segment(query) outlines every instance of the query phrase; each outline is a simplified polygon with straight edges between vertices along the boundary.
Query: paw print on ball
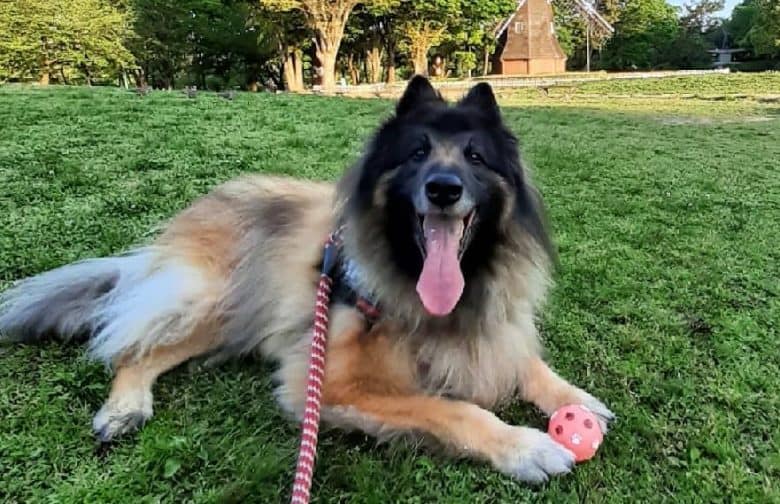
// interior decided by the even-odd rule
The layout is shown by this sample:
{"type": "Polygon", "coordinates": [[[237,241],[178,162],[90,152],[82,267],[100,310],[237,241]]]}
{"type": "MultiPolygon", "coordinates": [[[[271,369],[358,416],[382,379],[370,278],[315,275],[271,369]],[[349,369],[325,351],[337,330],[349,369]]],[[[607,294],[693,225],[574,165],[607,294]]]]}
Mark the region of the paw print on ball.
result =
{"type": "Polygon", "coordinates": [[[581,405],[568,405],[557,410],[550,418],[548,433],[554,440],[574,453],[576,462],[585,461],[593,457],[603,440],[603,435],[598,424],[596,416],[587,408],[581,405]]]}

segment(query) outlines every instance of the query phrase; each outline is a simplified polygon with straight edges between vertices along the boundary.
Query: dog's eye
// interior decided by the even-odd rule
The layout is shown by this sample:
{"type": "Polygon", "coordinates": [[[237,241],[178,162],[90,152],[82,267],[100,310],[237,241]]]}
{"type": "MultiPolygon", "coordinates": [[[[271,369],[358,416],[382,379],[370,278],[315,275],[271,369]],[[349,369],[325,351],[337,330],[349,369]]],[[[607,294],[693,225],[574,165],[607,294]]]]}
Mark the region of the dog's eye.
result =
{"type": "Polygon", "coordinates": [[[421,147],[414,151],[415,152],[411,155],[413,160],[418,162],[422,161],[426,158],[428,154],[428,150],[424,147],[421,147]]]}
{"type": "Polygon", "coordinates": [[[468,150],[466,154],[468,159],[472,164],[479,165],[484,164],[484,160],[480,154],[472,150],[468,150]]]}

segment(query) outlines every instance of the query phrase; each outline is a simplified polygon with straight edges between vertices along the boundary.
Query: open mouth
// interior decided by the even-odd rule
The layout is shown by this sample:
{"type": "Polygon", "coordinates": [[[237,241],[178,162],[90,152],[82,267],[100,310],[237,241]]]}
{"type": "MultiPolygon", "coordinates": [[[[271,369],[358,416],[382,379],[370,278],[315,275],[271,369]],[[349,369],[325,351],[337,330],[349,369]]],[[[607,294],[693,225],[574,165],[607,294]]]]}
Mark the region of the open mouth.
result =
{"type": "MultiPolygon", "coordinates": [[[[469,245],[472,237],[472,230],[477,219],[477,210],[475,206],[462,220],[462,230],[458,246],[458,259],[461,259],[469,245]]],[[[423,257],[427,256],[425,228],[425,222],[426,216],[422,214],[417,214],[417,224],[415,232],[415,241],[423,257]]],[[[455,222],[456,217],[451,217],[441,216],[440,219],[450,219],[455,222]]]]}
{"type": "Polygon", "coordinates": [[[423,266],[417,284],[417,292],[423,305],[429,314],[439,317],[446,316],[454,310],[464,290],[465,282],[461,269],[460,262],[463,254],[468,247],[476,217],[475,208],[464,217],[460,218],[439,214],[427,214],[418,218],[419,227],[416,233],[416,240],[423,257],[423,266]]]}

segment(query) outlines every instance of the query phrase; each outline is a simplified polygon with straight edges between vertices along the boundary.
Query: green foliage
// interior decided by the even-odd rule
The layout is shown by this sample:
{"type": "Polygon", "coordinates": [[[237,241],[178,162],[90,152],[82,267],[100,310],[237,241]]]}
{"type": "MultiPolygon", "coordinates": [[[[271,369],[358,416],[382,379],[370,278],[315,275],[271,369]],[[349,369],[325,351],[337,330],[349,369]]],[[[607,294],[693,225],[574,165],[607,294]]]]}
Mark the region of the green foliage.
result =
{"type": "MultiPolygon", "coordinates": [[[[595,459],[537,489],[521,485],[476,462],[450,460],[405,446],[377,445],[362,435],[322,431],[314,488],[318,503],[709,502],[778,502],[780,498],[780,428],[775,420],[780,412],[780,352],[776,333],[780,324],[780,229],[778,223],[780,141],[779,105],[756,100],[614,99],[615,93],[777,92],[779,74],[677,78],[583,84],[583,96],[531,99],[523,105],[503,109],[547,202],[560,258],[555,287],[540,322],[549,361],[560,374],[604,399],[620,416],[595,459]]],[[[0,290],[19,278],[82,258],[116,253],[153,238],[155,228],[214,185],[244,173],[274,173],[331,181],[356,157],[375,126],[393,110],[391,102],[240,93],[230,102],[205,94],[192,101],[178,93],[153,92],[144,98],[111,89],[37,89],[0,88],[4,126],[0,132],[0,290]]],[[[299,428],[274,405],[270,367],[247,360],[218,367],[185,366],[163,377],[155,387],[155,416],[141,432],[102,456],[96,456],[89,421],[108,393],[109,379],[101,365],[86,361],[82,347],[51,343],[0,347],[0,500],[7,502],[111,502],[274,503],[288,500],[299,428]]],[[[545,428],[546,420],[526,404],[514,403],[498,412],[509,423],[545,428]]]]}
{"type": "Polygon", "coordinates": [[[130,35],[128,24],[129,13],[118,8],[109,0],[14,0],[0,2],[0,57],[0,80],[24,80],[35,79],[47,84],[51,78],[61,81],[89,82],[115,78],[118,71],[132,66],[134,58],[125,45],[130,35]]]}
{"type": "Polygon", "coordinates": [[[629,68],[648,69],[669,66],[669,57],[672,50],[672,45],[678,34],[677,12],[664,0],[626,0],[625,8],[615,26],[615,34],[606,45],[603,54],[602,65],[606,68],[625,69],[629,68]]]}
{"type": "Polygon", "coordinates": [[[477,67],[477,57],[473,52],[467,51],[454,51],[453,56],[455,63],[457,76],[465,76],[470,75],[473,70],[477,67]]]}
{"type": "MultiPolygon", "coordinates": [[[[577,9],[573,0],[556,0],[552,3],[555,17],[556,34],[560,45],[568,57],[567,66],[571,68],[580,69],[585,63],[587,18],[577,9]]],[[[599,0],[593,3],[595,8],[609,23],[614,24],[617,20],[622,8],[619,0],[599,0]]],[[[594,24],[591,30],[590,38],[591,50],[602,48],[611,35],[600,29],[594,24]]]]}
{"type": "Polygon", "coordinates": [[[759,55],[780,56],[780,4],[775,0],[755,0],[752,2],[755,7],[756,13],[753,26],[748,30],[744,38],[744,42],[748,43],[755,53],[759,55]]]}
{"type": "Polygon", "coordinates": [[[742,3],[734,7],[731,17],[725,25],[731,43],[735,43],[744,48],[753,49],[748,38],[748,34],[759,20],[760,15],[760,11],[754,0],[746,0],[742,3]]]}
{"type": "Polygon", "coordinates": [[[495,47],[493,32],[499,22],[512,13],[516,7],[516,0],[485,0],[477,2],[466,0],[402,0],[400,6],[392,12],[397,19],[396,23],[402,32],[403,47],[412,60],[427,56],[430,48],[441,45],[449,53],[456,51],[469,50],[480,51],[486,48],[492,51],[495,47]]]}
{"type": "Polygon", "coordinates": [[[720,20],[714,15],[724,8],[725,0],[698,0],[684,6],[684,12],[680,19],[681,27],[691,32],[703,33],[717,28],[720,24],[720,20]]]}
{"type": "Polygon", "coordinates": [[[780,68],[780,6],[760,0],[746,0],[734,8],[731,18],[724,25],[724,32],[730,46],[743,48],[749,51],[748,56],[752,57],[755,61],[740,64],[739,68],[749,68],[753,65],[757,68],[780,68]],[[773,57],[776,61],[770,61],[773,57]]]}
{"type": "MultiPolygon", "coordinates": [[[[577,87],[575,96],[581,94],[603,95],[610,94],[633,95],[695,95],[713,99],[720,96],[741,95],[761,96],[775,94],[780,87],[780,72],[754,74],[734,73],[709,77],[692,76],[637,79],[605,80],[584,83],[577,87]]],[[[772,114],[778,111],[776,106],[768,110],[767,114],[772,114]]]]}
{"type": "Polygon", "coordinates": [[[273,71],[267,68],[280,56],[276,26],[266,17],[260,16],[257,8],[252,2],[237,0],[133,0],[136,14],[133,27],[136,35],[132,48],[138,59],[142,79],[159,88],[173,87],[179,80],[202,87],[218,88],[236,85],[247,85],[265,78],[273,71]]]}
{"type": "MultiPolygon", "coordinates": [[[[255,90],[260,83],[297,90],[312,79],[325,77],[330,72],[308,72],[315,61],[319,70],[329,63],[353,82],[376,81],[428,70],[427,59],[434,47],[444,57],[454,76],[461,77],[488,67],[489,56],[495,52],[494,28],[516,9],[516,0],[249,0],[17,0],[0,2],[0,25],[12,28],[0,31],[0,81],[111,82],[131,74],[139,86],[148,83],[160,89],[191,84],[206,88],[243,87],[255,90]]],[[[766,60],[767,69],[780,64],[780,43],[780,4],[775,0],[746,0],[735,8],[732,18],[722,25],[714,15],[724,0],[693,0],[680,14],[664,0],[595,0],[594,7],[618,29],[613,38],[594,25],[589,35],[594,68],[621,70],[664,68],[709,68],[713,61],[707,50],[725,39],[750,51],[749,58],[766,60]]],[[[586,61],[586,21],[572,0],[554,0],[557,38],[568,56],[568,68],[581,69],[586,61]]]]}

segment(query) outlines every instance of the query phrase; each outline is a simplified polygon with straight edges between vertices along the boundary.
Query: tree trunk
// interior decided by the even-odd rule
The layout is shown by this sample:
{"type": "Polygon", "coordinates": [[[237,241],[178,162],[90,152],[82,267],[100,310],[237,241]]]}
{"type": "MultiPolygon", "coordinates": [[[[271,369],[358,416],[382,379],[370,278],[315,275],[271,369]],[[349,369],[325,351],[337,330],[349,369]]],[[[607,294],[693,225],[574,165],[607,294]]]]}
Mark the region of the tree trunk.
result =
{"type": "Polygon", "coordinates": [[[147,86],[146,73],[143,68],[139,68],[133,72],[133,76],[135,81],[136,87],[143,88],[147,86]]]}
{"type": "Polygon", "coordinates": [[[381,49],[377,44],[366,51],[366,61],[367,79],[369,83],[376,83],[380,82],[381,78],[382,67],[381,63],[382,57],[382,53],[381,49]]]}
{"type": "Polygon", "coordinates": [[[337,41],[332,41],[325,42],[321,40],[317,43],[316,54],[321,66],[320,84],[324,92],[329,93],[335,91],[335,66],[338,49],[340,43],[340,39],[337,41]]]}
{"type": "Polygon", "coordinates": [[[296,48],[289,47],[285,49],[285,56],[283,66],[283,80],[285,89],[290,92],[301,92],[304,90],[303,77],[303,54],[301,50],[296,48]]]}
{"type": "Polygon", "coordinates": [[[436,25],[430,22],[424,21],[420,22],[413,22],[406,25],[404,31],[408,44],[409,50],[415,73],[421,75],[428,75],[429,70],[428,65],[428,53],[430,48],[440,43],[445,33],[446,26],[436,25]]]}
{"type": "Polygon", "coordinates": [[[350,53],[347,57],[347,69],[350,76],[350,80],[352,85],[356,85],[360,84],[360,78],[359,71],[354,62],[354,55],[350,53]]]}
{"type": "Polygon", "coordinates": [[[482,76],[487,76],[489,72],[490,56],[490,50],[489,46],[485,46],[484,50],[482,76]]]}
{"type": "Polygon", "coordinates": [[[429,71],[428,66],[428,60],[427,53],[430,48],[427,44],[413,43],[410,48],[410,54],[412,61],[415,74],[427,76],[429,71]]]}
{"type": "Polygon", "coordinates": [[[41,74],[39,78],[39,84],[43,86],[49,86],[51,79],[52,62],[49,56],[48,45],[48,40],[45,36],[41,38],[41,51],[39,59],[41,70],[41,74]]]}
{"type": "Polygon", "coordinates": [[[294,58],[291,53],[287,53],[284,60],[283,67],[283,80],[285,89],[289,92],[298,92],[301,90],[296,87],[296,79],[294,63],[294,58]]]}
{"type": "Polygon", "coordinates": [[[325,9],[307,13],[315,35],[314,39],[315,45],[315,55],[321,66],[321,88],[326,93],[333,93],[336,88],[336,60],[348,18],[358,0],[342,0],[335,2],[319,2],[327,5],[325,9]]]}
{"type": "Polygon", "coordinates": [[[395,82],[396,78],[396,54],[394,45],[388,44],[386,47],[386,59],[385,78],[385,82],[390,84],[395,82]]]}
{"type": "Polygon", "coordinates": [[[297,88],[301,91],[305,90],[304,89],[303,70],[303,51],[297,47],[294,51],[294,60],[295,80],[297,88]]]}

